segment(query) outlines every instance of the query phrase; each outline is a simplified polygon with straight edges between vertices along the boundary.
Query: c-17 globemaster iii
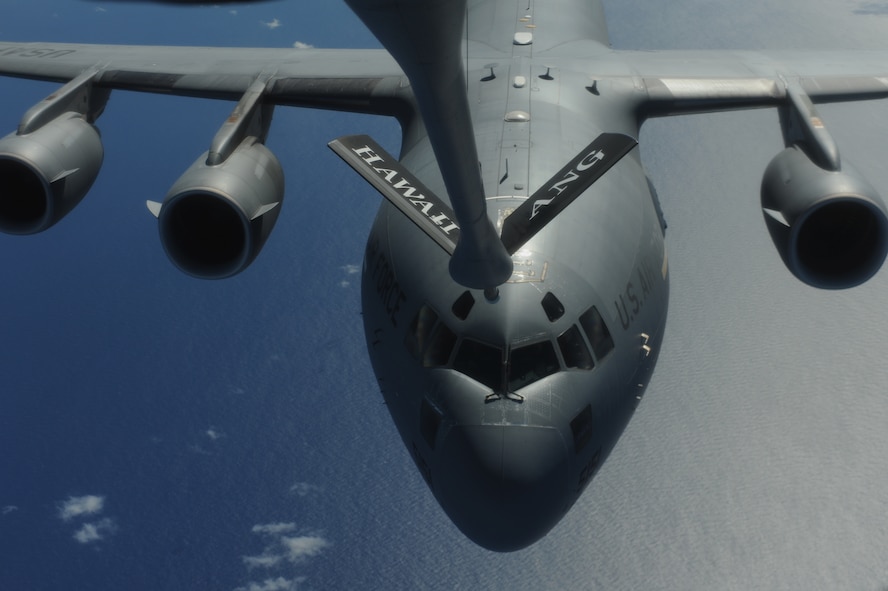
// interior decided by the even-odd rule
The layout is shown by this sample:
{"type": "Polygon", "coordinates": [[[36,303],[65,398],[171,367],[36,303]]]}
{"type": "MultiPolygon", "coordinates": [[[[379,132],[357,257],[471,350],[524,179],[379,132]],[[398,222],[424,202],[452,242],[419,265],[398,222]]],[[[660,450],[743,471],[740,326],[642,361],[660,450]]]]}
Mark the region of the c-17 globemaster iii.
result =
{"type": "Polygon", "coordinates": [[[670,287],[664,216],[641,161],[636,139],[646,119],[676,114],[752,108],[777,108],[785,145],[764,172],[761,200],[764,221],[789,272],[817,289],[855,287],[877,273],[888,251],[888,212],[873,188],[841,156],[814,105],[888,97],[888,52],[770,52],[618,51],[610,48],[601,3],[592,0],[346,0],[386,50],[253,49],[0,42],[0,74],[60,82],[62,87],[24,114],[17,131],[0,140],[0,229],[13,235],[40,232],[55,224],[85,196],[99,171],[104,151],[95,125],[112,90],[142,91],[237,101],[207,149],[175,183],[162,201],[147,203],[158,220],[161,241],[171,261],[184,272],[200,278],[225,278],[244,270],[258,254],[278,218],[284,194],[283,168],[265,144],[275,106],[284,105],[394,116],[403,128],[400,156],[391,156],[369,136],[355,135],[332,140],[330,147],[384,196],[369,237],[363,266],[362,299],[367,348],[388,409],[423,478],[449,517],[473,541],[491,550],[510,551],[531,545],[554,527],[584,491],[618,440],[649,384],[664,335],[670,287]]]}

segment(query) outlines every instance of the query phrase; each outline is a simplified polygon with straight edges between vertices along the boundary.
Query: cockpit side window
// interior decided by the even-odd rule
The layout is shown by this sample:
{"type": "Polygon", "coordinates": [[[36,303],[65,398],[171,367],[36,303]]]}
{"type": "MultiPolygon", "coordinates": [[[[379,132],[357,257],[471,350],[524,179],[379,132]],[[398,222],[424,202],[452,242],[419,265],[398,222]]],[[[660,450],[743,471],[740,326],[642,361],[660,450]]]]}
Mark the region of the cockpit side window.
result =
{"type": "Polygon", "coordinates": [[[421,404],[420,411],[420,431],[428,446],[433,450],[435,449],[436,439],[439,428],[442,421],[443,413],[436,407],[431,404],[428,400],[424,398],[421,404]]]}
{"type": "Polygon", "coordinates": [[[576,453],[580,453],[590,440],[593,433],[593,417],[591,405],[587,405],[571,420],[570,425],[572,431],[574,443],[574,448],[576,453]]]}
{"type": "Polygon", "coordinates": [[[512,392],[558,371],[560,367],[553,345],[549,340],[511,349],[510,360],[508,390],[512,392]]]}
{"type": "Polygon", "coordinates": [[[427,305],[423,305],[415,316],[405,337],[404,344],[413,357],[421,361],[424,367],[433,367],[446,365],[449,360],[457,339],[456,335],[443,323],[439,321],[437,313],[427,305]]]}
{"type": "Polygon", "coordinates": [[[423,356],[422,362],[424,367],[432,367],[443,366],[447,364],[449,360],[457,339],[456,335],[442,322],[439,322],[437,328],[434,333],[431,343],[423,356]]]}
{"type": "Polygon", "coordinates": [[[613,350],[614,346],[614,342],[608,329],[602,317],[595,306],[593,306],[580,316],[580,323],[588,338],[597,359],[601,360],[613,350]]]}
{"type": "Polygon", "coordinates": [[[501,349],[487,345],[471,339],[464,339],[460,345],[453,363],[453,368],[457,371],[463,373],[497,392],[500,388],[502,381],[503,357],[501,349]]]}
{"type": "Polygon", "coordinates": [[[404,343],[409,352],[417,359],[422,359],[422,354],[429,342],[438,319],[436,312],[426,305],[423,305],[415,316],[405,337],[404,343]]]}
{"type": "Polygon", "coordinates": [[[570,368],[587,369],[592,369],[594,366],[594,362],[588,348],[583,339],[577,326],[573,325],[558,337],[558,342],[566,367],[570,368]]]}

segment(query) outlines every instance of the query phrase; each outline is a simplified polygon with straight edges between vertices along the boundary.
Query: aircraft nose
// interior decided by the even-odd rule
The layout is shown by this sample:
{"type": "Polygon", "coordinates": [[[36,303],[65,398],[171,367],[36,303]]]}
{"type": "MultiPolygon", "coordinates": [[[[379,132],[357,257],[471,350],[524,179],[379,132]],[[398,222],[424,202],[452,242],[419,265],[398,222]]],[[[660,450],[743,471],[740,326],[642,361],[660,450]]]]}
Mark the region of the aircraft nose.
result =
{"type": "Polygon", "coordinates": [[[443,477],[438,480],[436,490],[441,505],[461,531],[476,543],[490,550],[505,552],[524,548],[544,536],[558,521],[568,507],[568,452],[558,431],[550,427],[506,425],[472,425],[453,427],[444,439],[441,450],[443,477]]]}

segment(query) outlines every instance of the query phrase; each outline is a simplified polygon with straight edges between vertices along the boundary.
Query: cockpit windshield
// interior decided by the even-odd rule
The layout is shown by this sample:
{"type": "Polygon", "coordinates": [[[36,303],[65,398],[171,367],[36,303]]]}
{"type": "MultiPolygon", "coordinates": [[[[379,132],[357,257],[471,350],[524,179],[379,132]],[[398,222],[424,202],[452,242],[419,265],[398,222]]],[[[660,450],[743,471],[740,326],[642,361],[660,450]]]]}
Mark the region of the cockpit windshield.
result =
{"type": "Polygon", "coordinates": [[[511,350],[508,378],[508,391],[513,392],[527,385],[554,373],[559,370],[559,363],[553,346],[550,341],[547,340],[514,349],[511,350]]]}
{"type": "Polygon", "coordinates": [[[470,339],[464,339],[457,352],[453,365],[454,369],[497,391],[501,390],[503,362],[502,350],[470,339]]]}
{"type": "Polygon", "coordinates": [[[501,349],[468,338],[463,340],[458,349],[453,365],[455,370],[465,374],[497,392],[513,392],[558,371],[560,367],[552,342],[546,340],[512,349],[506,360],[501,349]],[[504,382],[508,387],[503,387],[504,382]]]}
{"type": "MultiPolygon", "coordinates": [[[[614,349],[614,341],[601,315],[594,305],[579,316],[579,323],[571,325],[554,339],[544,338],[535,342],[513,346],[507,349],[477,341],[467,336],[462,338],[448,326],[430,306],[423,305],[414,318],[405,336],[404,345],[425,368],[449,367],[494,390],[492,396],[512,393],[561,370],[591,370],[614,349]]],[[[474,299],[463,294],[453,313],[460,318],[467,316],[474,299]]],[[[550,306],[561,305],[553,295],[549,302],[550,306]]]]}

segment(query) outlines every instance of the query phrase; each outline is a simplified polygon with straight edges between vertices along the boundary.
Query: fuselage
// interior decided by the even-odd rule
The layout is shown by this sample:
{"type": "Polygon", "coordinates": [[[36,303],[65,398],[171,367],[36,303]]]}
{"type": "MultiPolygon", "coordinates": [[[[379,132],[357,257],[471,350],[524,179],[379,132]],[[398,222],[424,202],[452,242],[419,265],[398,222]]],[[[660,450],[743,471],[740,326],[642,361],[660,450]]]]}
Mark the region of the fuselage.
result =
{"type": "MultiPolygon", "coordinates": [[[[573,505],[616,443],[648,385],[662,339],[668,301],[668,268],[664,244],[664,223],[635,148],[513,256],[514,274],[495,294],[461,287],[448,274],[449,255],[385,200],[370,233],[364,264],[362,294],[368,350],[388,409],[419,470],[449,517],[469,538],[489,549],[507,551],[525,547],[545,535],[573,505]]],[[[466,50],[466,84],[489,217],[497,226],[535,190],[602,132],[620,132],[637,138],[639,123],[625,89],[600,87],[589,68],[597,54],[609,51],[600,3],[563,0],[529,8],[526,0],[494,0],[469,2],[466,50]]],[[[422,122],[418,118],[405,124],[401,162],[444,200],[447,193],[422,122]]]]}

